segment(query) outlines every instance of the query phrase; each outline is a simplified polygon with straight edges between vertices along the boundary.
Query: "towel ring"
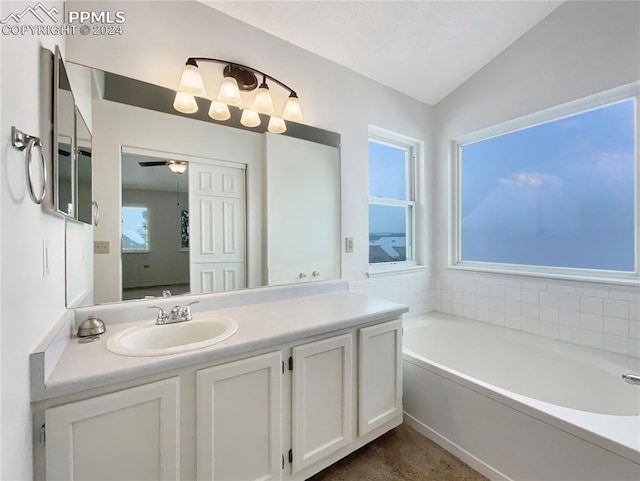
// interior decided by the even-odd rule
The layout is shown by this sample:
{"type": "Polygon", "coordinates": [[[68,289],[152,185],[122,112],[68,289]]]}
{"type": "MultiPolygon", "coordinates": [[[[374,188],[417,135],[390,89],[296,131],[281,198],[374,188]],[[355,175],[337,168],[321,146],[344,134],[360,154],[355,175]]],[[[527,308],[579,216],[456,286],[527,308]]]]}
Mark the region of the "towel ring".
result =
{"type": "Polygon", "coordinates": [[[25,172],[27,188],[29,195],[35,204],[42,204],[45,198],[46,194],[47,172],[46,163],[43,152],[42,145],[40,138],[28,135],[18,129],[12,125],[12,146],[18,150],[25,152],[25,172]],[[42,179],[41,194],[37,197],[34,190],[32,178],[32,152],[34,147],[37,147],[40,158],[42,173],[42,179]]]}

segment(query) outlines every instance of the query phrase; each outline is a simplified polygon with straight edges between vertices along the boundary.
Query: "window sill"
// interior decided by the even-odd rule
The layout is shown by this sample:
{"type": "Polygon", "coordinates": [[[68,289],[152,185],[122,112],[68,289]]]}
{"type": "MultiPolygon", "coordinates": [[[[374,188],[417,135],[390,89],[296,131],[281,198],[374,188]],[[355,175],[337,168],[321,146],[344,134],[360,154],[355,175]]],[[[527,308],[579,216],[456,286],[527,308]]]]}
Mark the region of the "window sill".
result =
{"type": "Polygon", "coordinates": [[[370,266],[370,270],[366,273],[367,277],[372,278],[399,275],[405,274],[426,271],[428,266],[411,264],[409,265],[396,265],[380,267],[376,267],[370,266]]]}
{"type": "Polygon", "coordinates": [[[446,268],[452,271],[464,271],[503,275],[531,277],[546,279],[561,280],[625,286],[640,286],[640,279],[637,275],[631,274],[614,277],[612,276],[600,276],[595,273],[587,273],[583,274],[575,273],[564,273],[545,270],[523,269],[508,269],[490,266],[460,265],[451,265],[446,268]]]}

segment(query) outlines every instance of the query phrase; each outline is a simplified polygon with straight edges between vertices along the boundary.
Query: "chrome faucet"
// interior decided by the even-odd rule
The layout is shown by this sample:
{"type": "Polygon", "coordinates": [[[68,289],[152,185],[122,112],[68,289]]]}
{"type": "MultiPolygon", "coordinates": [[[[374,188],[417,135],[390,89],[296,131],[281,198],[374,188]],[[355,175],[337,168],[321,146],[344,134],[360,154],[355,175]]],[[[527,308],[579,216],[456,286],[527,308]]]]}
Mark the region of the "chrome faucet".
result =
{"type": "Polygon", "coordinates": [[[189,321],[193,319],[190,306],[200,302],[198,301],[194,301],[182,307],[175,305],[168,314],[162,307],[156,305],[148,306],[148,308],[154,308],[158,309],[156,321],[156,325],[162,325],[175,323],[189,321]]]}
{"type": "Polygon", "coordinates": [[[634,385],[639,385],[640,387],[640,375],[630,374],[631,373],[627,374],[623,374],[622,377],[627,383],[634,385]]]}

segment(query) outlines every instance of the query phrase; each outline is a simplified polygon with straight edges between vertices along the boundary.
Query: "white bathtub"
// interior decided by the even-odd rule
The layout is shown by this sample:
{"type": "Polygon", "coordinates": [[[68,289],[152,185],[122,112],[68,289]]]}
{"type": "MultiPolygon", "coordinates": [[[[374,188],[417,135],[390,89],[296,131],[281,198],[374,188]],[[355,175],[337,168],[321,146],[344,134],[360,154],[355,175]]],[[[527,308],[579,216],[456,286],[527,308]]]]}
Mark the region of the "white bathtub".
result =
{"type": "Polygon", "coordinates": [[[406,422],[456,455],[489,478],[497,480],[614,481],[640,481],[640,387],[629,385],[620,378],[624,372],[640,373],[640,360],[438,313],[404,321],[404,405],[406,422]]]}

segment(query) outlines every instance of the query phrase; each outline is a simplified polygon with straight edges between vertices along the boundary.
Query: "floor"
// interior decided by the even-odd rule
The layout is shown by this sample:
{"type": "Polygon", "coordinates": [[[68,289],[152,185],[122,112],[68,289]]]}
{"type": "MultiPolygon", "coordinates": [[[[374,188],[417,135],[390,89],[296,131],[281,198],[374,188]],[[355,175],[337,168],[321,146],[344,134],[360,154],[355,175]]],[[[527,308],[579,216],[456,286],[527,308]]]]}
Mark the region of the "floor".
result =
{"type": "Polygon", "coordinates": [[[307,481],[489,481],[485,477],[476,472],[457,458],[404,424],[403,424],[311,478],[307,481]]]}

